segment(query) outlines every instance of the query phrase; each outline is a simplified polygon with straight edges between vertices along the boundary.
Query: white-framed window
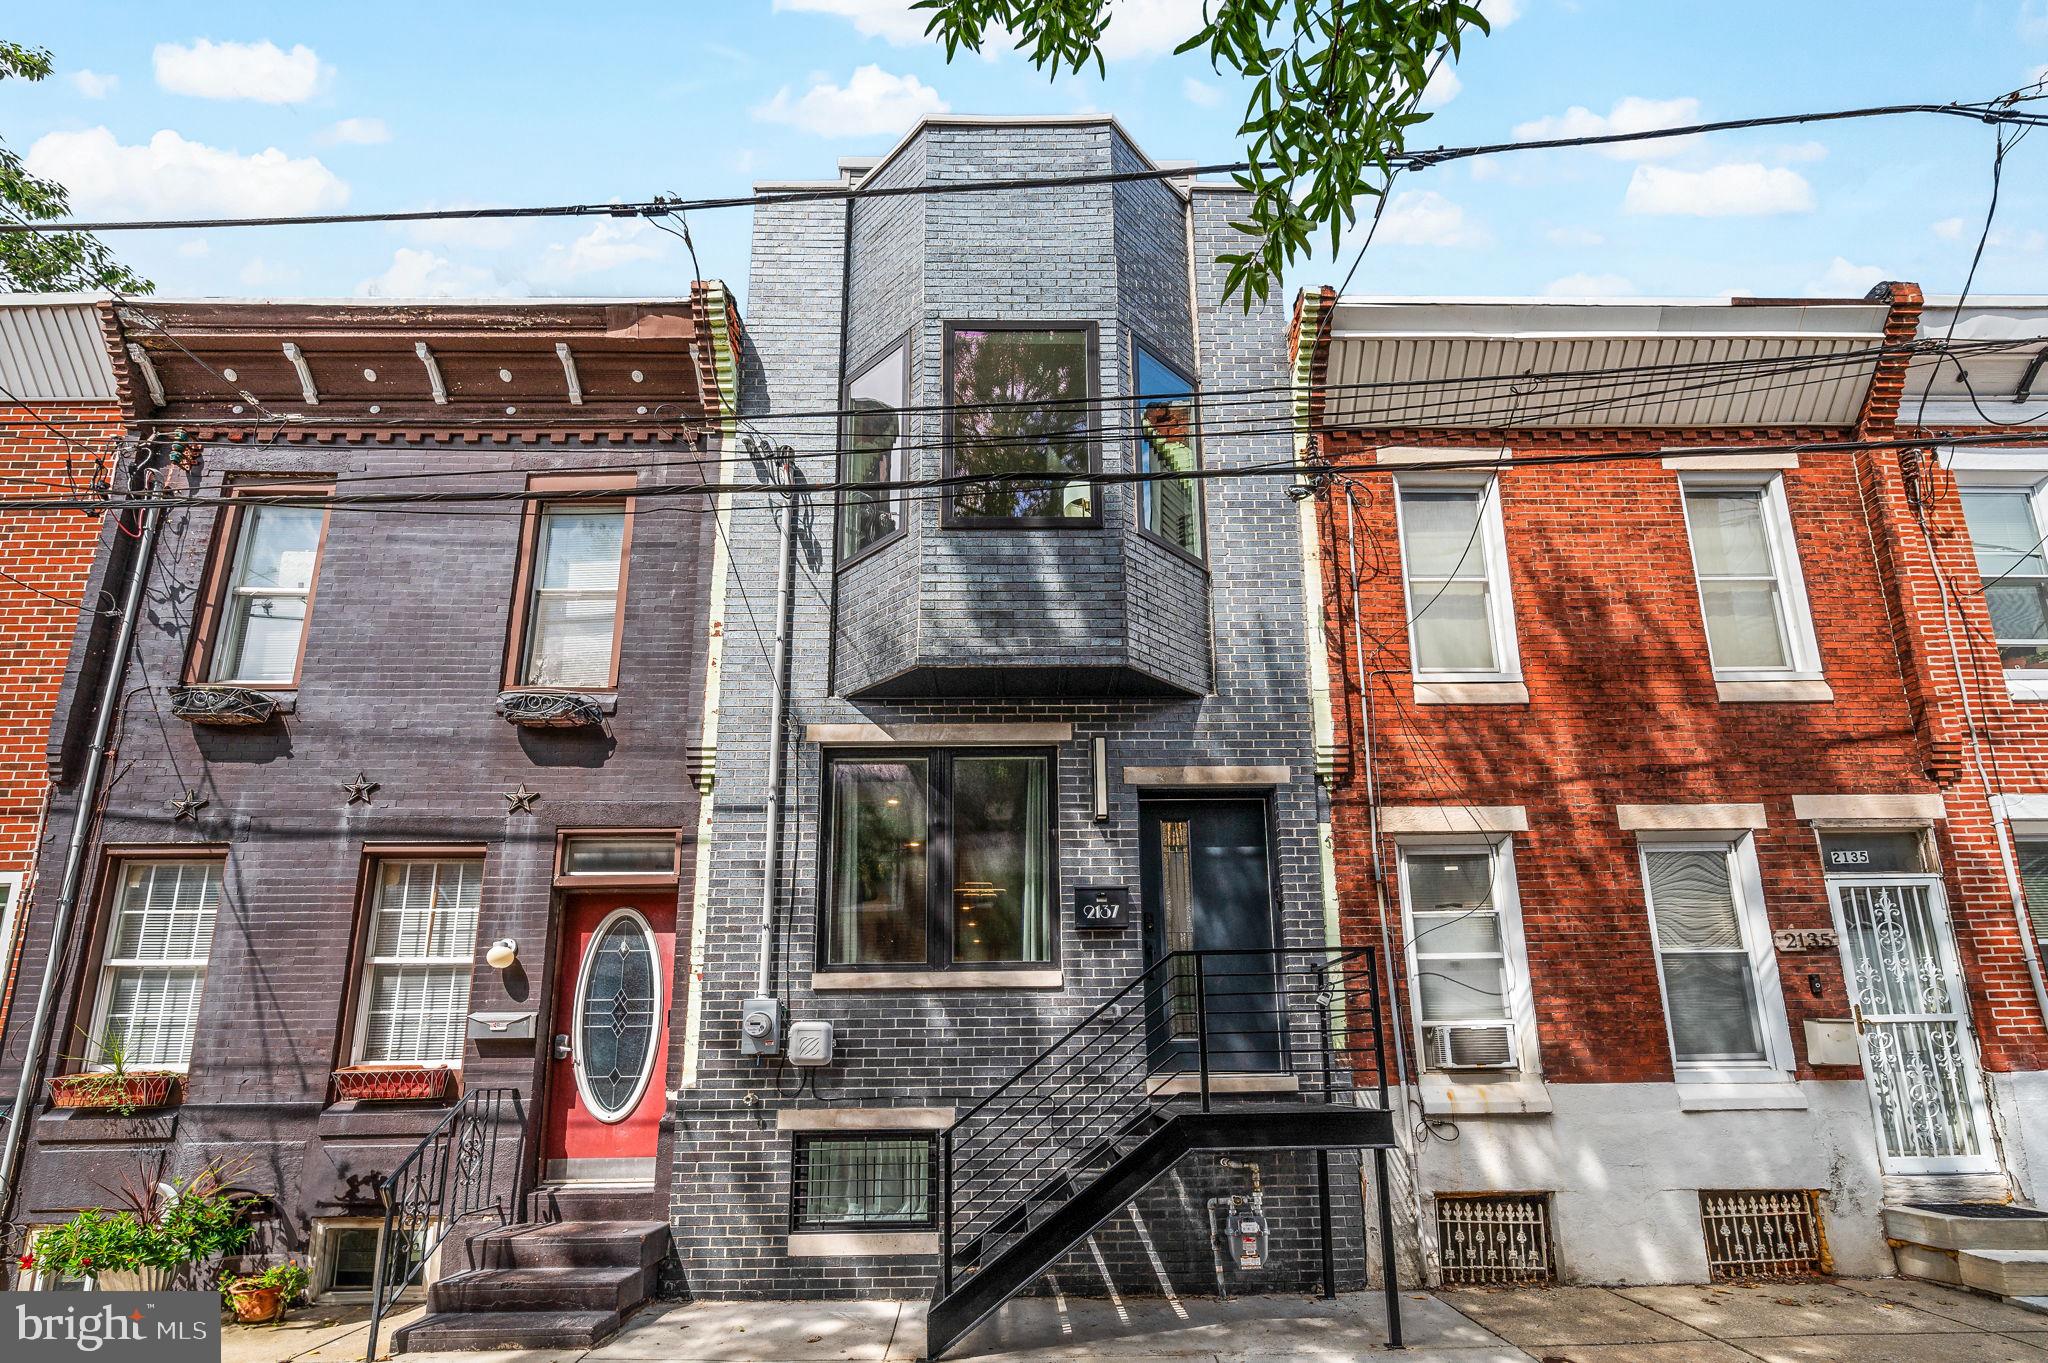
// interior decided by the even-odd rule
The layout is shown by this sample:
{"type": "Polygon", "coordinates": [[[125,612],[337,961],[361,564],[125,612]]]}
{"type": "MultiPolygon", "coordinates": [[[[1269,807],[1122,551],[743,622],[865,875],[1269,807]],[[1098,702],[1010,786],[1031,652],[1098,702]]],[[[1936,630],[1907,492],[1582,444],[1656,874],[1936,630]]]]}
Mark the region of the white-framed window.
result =
{"type": "MultiPolygon", "coordinates": [[[[205,675],[210,682],[289,687],[297,682],[304,633],[327,524],[326,507],[255,504],[238,508],[232,524],[236,538],[217,621],[219,637],[213,645],[205,675]]],[[[261,493],[300,492],[310,496],[325,495],[325,488],[261,488],[250,490],[261,493]]]]}
{"type": "Polygon", "coordinates": [[[2036,941],[2037,953],[2048,958],[2048,822],[2015,823],[2010,827],[2029,918],[2036,941]]]}
{"type": "Polygon", "coordinates": [[[519,666],[514,681],[519,686],[611,688],[616,685],[625,557],[630,531],[630,501],[543,503],[535,516],[532,534],[529,592],[519,666]]]}
{"type": "Polygon", "coordinates": [[[24,876],[23,872],[0,872],[0,978],[3,978],[12,960],[15,935],[19,920],[19,903],[24,876]]]}
{"type": "Polygon", "coordinates": [[[1753,842],[1749,835],[1690,834],[1670,838],[1641,836],[1638,850],[1674,1068],[1680,1082],[1775,1081],[1793,1068],[1784,1002],[1753,842]]]}
{"type": "MultiPolygon", "coordinates": [[[[97,1277],[66,1277],[38,1265],[27,1277],[27,1282],[17,1280],[16,1290],[68,1292],[91,1292],[99,1290],[97,1277]]],[[[28,1227],[24,1246],[25,1253],[35,1255],[38,1241],[44,1236],[60,1228],[53,1224],[28,1227]]]]}
{"type": "Polygon", "coordinates": [[[1821,663],[1781,475],[1760,478],[1722,475],[1686,475],[1680,481],[1693,561],[1714,676],[1723,681],[1820,679],[1821,663]]]}
{"type": "Polygon", "coordinates": [[[2048,481],[2039,468],[1997,472],[1982,469],[1958,476],[1960,499],[1979,570],[1980,582],[2001,662],[2010,682],[2041,691],[2048,686],[2048,543],[2048,481]]]}
{"type": "Polygon", "coordinates": [[[189,1064],[221,894],[222,863],[213,859],[121,862],[110,913],[87,1053],[82,1058],[85,1069],[110,1069],[116,1059],[127,1068],[184,1072],[189,1064]]]}
{"type": "Polygon", "coordinates": [[[1497,478],[1489,475],[1405,474],[1396,479],[1397,513],[1414,676],[1419,680],[1453,682],[1518,681],[1521,675],[1497,478]]]}
{"type": "Polygon", "coordinates": [[[356,1061],[365,1064],[459,1065],[462,1056],[480,904],[482,860],[469,858],[441,860],[383,860],[377,866],[366,959],[361,1021],[357,1029],[356,1061]]]}
{"type": "Polygon", "coordinates": [[[1403,842],[1398,850],[1406,961],[1422,1067],[1429,1070],[1516,1069],[1532,1075],[1539,1069],[1533,1010],[1509,838],[1403,842]]]}

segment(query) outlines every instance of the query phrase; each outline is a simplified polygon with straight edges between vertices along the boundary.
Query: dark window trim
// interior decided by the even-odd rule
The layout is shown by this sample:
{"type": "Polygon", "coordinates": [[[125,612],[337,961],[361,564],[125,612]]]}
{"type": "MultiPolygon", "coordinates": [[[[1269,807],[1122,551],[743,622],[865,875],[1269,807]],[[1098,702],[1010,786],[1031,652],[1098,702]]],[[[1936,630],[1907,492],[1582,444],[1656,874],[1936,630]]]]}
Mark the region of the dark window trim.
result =
{"type": "Polygon", "coordinates": [[[794,1132],[790,1146],[790,1175],[788,1205],[788,1226],[790,1233],[833,1232],[865,1232],[880,1233],[929,1231],[937,1229],[939,1193],[937,1133],[929,1130],[866,1130],[855,1132],[794,1132]],[[932,1211],[927,1218],[888,1221],[866,1220],[804,1219],[799,1187],[807,1176],[802,1172],[807,1148],[814,1143],[857,1142],[869,1140],[919,1140],[927,1145],[927,1205],[932,1211]]]}
{"type": "MultiPolygon", "coordinates": [[[[1088,392],[1084,405],[1087,419],[1087,475],[1101,473],[1102,441],[1099,322],[1065,319],[1005,320],[1000,321],[960,319],[943,322],[942,343],[943,478],[955,478],[953,337],[958,330],[1010,331],[1084,331],[1086,338],[1088,392]]],[[[1104,523],[1104,487],[1092,484],[1090,517],[974,517],[958,513],[955,493],[949,492],[940,501],[940,525],[942,529],[981,530],[1030,529],[1099,529],[1104,523]]]]}
{"type": "Polygon", "coordinates": [[[528,480],[528,491],[562,494],[529,500],[522,515],[513,599],[501,685],[502,689],[575,694],[615,692],[619,687],[636,507],[636,481],[631,474],[569,474],[565,475],[535,475],[528,480]],[[618,505],[623,514],[618,583],[615,596],[613,637],[607,680],[601,685],[570,686],[530,684],[522,680],[527,668],[527,649],[532,636],[541,523],[547,511],[567,507],[600,507],[618,505]]]}
{"type": "MultiPolygon", "coordinates": [[[[205,582],[183,676],[187,685],[237,685],[233,682],[212,683],[209,679],[226,616],[226,607],[251,509],[257,509],[248,497],[293,495],[331,499],[336,488],[333,475],[315,475],[295,478],[260,475],[229,475],[222,490],[225,501],[218,520],[219,529],[207,561],[205,582]]],[[[254,688],[268,692],[294,691],[299,687],[331,519],[331,505],[322,508],[322,521],[309,580],[302,623],[291,679],[283,682],[265,681],[254,688]]]]}
{"type": "Polygon", "coordinates": [[[813,970],[820,974],[884,973],[921,970],[1043,971],[1060,967],[1061,947],[1059,836],[1059,755],[1057,749],[1039,746],[903,747],[827,749],[820,767],[819,842],[826,869],[819,875],[813,970]],[[952,763],[960,757],[1038,757],[1047,762],[1047,823],[1046,834],[1048,959],[1043,961],[987,962],[955,960],[949,877],[939,871],[952,863],[952,763]],[[927,764],[927,952],[924,961],[834,965],[826,959],[829,944],[828,925],[834,890],[830,841],[833,815],[833,765],[842,761],[884,761],[922,758],[927,764]]]}
{"type": "MultiPolygon", "coordinates": [[[[902,422],[901,435],[905,480],[914,475],[908,465],[912,446],[909,426],[916,329],[907,329],[883,345],[861,366],[851,369],[840,385],[840,416],[836,465],[841,481],[848,481],[846,469],[851,450],[848,432],[853,415],[851,389],[900,348],[904,356],[901,403],[898,409],[902,422]]],[[[844,551],[845,538],[844,525],[846,506],[842,503],[835,514],[834,545],[836,568],[842,569],[858,563],[907,535],[910,502],[905,489],[892,494],[898,509],[896,530],[849,554],[844,551]]]]}
{"type": "MultiPolygon", "coordinates": [[[[1147,343],[1141,335],[1132,334],[1130,395],[1132,429],[1131,472],[1142,473],[1139,449],[1144,442],[1141,406],[1140,354],[1146,355],[1189,385],[1195,473],[1199,474],[1206,466],[1201,426],[1201,384],[1147,343]]],[[[1206,500],[1207,480],[1197,477],[1189,481],[1198,503],[1199,553],[1193,553],[1146,525],[1145,506],[1147,494],[1157,483],[1135,484],[1132,500],[1135,525],[1144,536],[1207,573],[1209,549],[1209,516],[1206,500]]]]}

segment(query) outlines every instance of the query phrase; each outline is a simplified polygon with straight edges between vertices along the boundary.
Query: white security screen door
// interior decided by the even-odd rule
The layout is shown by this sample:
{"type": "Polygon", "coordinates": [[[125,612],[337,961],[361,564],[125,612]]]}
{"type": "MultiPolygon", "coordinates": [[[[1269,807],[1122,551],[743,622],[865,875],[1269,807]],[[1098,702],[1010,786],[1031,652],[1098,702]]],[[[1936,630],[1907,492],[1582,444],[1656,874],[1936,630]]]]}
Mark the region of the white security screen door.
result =
{"type": "Polygon", "coordinates": [[[1941,882],[1934,876],[1829,876],[1828,881],[1878,1134],[1882,1166],[1890,1174],[1980,1173],[1998,1170],[1975,1046],[1970,1030],[1941,882]]]}

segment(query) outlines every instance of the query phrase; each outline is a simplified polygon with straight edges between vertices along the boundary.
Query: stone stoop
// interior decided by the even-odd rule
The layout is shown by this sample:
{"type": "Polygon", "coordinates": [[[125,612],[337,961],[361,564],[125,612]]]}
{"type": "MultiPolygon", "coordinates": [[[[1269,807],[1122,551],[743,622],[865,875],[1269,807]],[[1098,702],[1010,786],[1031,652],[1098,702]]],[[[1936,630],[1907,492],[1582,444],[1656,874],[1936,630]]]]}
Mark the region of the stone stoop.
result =
{"type": "Polygon", "coordinates": [[[616,1333],[623,1321],[655,1295],[660,1267],[671,1242],[666,1221],[562,1221],[519,1225],[480,1234],[469,1243],[476,1267],[444,1277],[429,1286],[429,1314],[394,1334],[392,1353],[492,1349],[567,1349],[593,1346],[616,1333]]]}
{"type": "Polygon", "coordinates": [[[1997,1296],[2027,1309],[2048,1312],[2048,1212],[2012,1204],[1947,1203],[1886,1208],[1884,1215],[1886,1232],[1901,1274],[1997,1296]]]}

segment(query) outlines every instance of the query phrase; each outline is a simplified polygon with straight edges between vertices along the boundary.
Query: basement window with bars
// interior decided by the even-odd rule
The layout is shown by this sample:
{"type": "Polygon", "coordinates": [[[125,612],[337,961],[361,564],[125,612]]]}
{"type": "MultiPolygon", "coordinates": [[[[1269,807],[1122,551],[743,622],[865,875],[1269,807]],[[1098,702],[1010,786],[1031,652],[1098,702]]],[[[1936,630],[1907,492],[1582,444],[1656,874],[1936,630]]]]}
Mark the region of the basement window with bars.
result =
{"type": "Polygon", "coordinates": [[[1549,1284],[1556,1279],[1548,1193],[1438,1194],[1437,1199],[1437,1232],[1441,1276],[1445,1286],[1549,1284]]]}
{"type": "Polygon", "coordinates": [[[1701,1191],[1701,1222],[1712,1280],[1719,1281],[1759,1278],[1815,1276],[1827,1271],[1827,1257],[1816,1191],[1794,1190],[1701,1191]]]}
{"type": "Polygon", "coordinates": [[[358,1032],[358,1062],[366,1064],[455,1065],[461,1059],[479,914],[482,861],[468,860],[395,860],[379,862],[366,963],[363,1016],[358,1032]]]}
{"type": "Polygon", "coordinates": [[[189,1064],[221,894],[222,866],[217,860],[191,860],[127,863],[123,868],[110,920],[85,1069],[111,1069],[116,1061],[129,1068],[183,1071],[189,1064]]]}
{"type": "Polygon", "coordinates": [[[937,1144],[929,1134],[881,1133],[856,1137],[801,1135],[795,1138],[792,1162],[792,1229],[797,1230],[928,1230],[934,1228],[937,1144]]]}

